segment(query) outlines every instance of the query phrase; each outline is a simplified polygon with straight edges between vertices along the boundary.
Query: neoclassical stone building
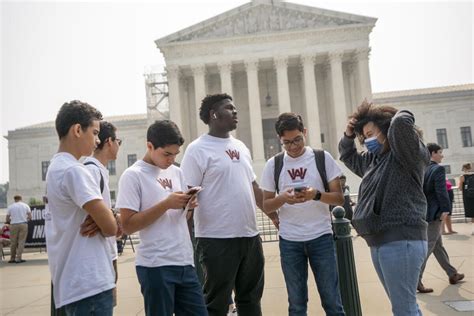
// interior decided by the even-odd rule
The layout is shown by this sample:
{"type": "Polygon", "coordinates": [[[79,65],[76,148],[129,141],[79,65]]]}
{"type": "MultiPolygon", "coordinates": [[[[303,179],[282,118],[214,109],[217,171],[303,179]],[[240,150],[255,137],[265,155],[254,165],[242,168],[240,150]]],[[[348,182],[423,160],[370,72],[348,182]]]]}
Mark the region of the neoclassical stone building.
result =
{"type": "MultiPolygon", "coordinates": [[[[8,203],[12,202],[14,194],[21,194],[24,201],[28,202],[30,198],[41,199],[45,192],[46,184],[46,173],[51,158],[58,151],[59,141],[55,129],[55,121],[50,121],[14,130],[8,132],[9,169],[9,180],[8,203]]],[[[119,177],[126,168],[142,157],[145,151],[146,131],[148,124],[146,114],[104,117],[118,128],[117,134],[123,141],[117,160],[109,165],[111,195],[114,200],[115,198],[119,177]]]]}
{"type": "MultiPolygon", "coordinates": [[[[345,128],[347,117],[364,98],[372,99],[368,60],[369,56],[369,36],[376,19],[277,1],[254,0],[252,2],[155,41],[165,58],[167,70],[163,92],[157,94],[156,82],[163,82],[161,76],[149,75],[146,79],[147,113],[105,118],[118,126],[118,133],[124,141],[116,162],[109,165],[112,197],[116,194],[118,179],[125,169],[143,156],[147,126],[155,119],[168,116],[179,125],[188,144],[207,129],[197,116],[201,99],[208,93],[227,92],[233,96],[239,111],[239,125],[235,135],[252,150],[256,175],[260,176],[264,161],[280,150],[280,144],[275,134],[274,123],[279,113],[289,111],[301,113],[308,128],[310,146],[327,149],[337,158],[337,142],[345,128]],[[166,96],[168,91],[169,112],[156,111],[156,105],[162,96],[166,96]]],[[[438,136],[449,141],[445,164],[450,166],[451,178],[460,173],[459,165],[465,161],[474,161],[471,132],[474,120],[474,84],[458,86],[373,94],[373,101],[410,109],[415,113],[419,125],[424,129],[426,141],[438,141],[438,136]]],[[[14,194],[21,193],[27,201],[30,197],[41,198],[45,189],[44,179],[50,159],[57,150],[58,142],[52,121],[14,130],[8,132],[10,188],[7,196],[10,203],[14,194]]],[[[351,191],[356,192],[358,180],[347,171],[351,191]]]]}
{"type": "Polygon", "coordinates": [[[374,101],[378,104],[390,104],[400,109],[403,108],[408,109],[414,113],[416,120],[416,124],[422,128],[425,142],[435,142],[439,144],[443,147],[444,159],[442,163],[445,167],[449,178],[458,181],[457,177],[461,172],[461,168],[464,163],[469,162],[474,163],[474,144],[472,136],[474,125],[474,84],[461,85],[433,88],[377,93],[373,95],[374,101]]]}
{"type": "Polygon", "coordinates": [[[239,111],[240,121],[236,136],[246,143],[251,150],[257,170],[266,160],[281,149],[273,128],[277,115],[282,112],[293,111],[303,114],[309,133],[309,142],[312,146],[324,148],[335,154],[338,131],[343,130],[348,113],[365,98],[371,99],[371,88],[368,62],[369,52],[369,35],[377,19],[272,0],[254,0],[249,3],[157,40],[156,44],[163,54],[166,62],[169,91],[170,118],[181,126],[186,139],[192,140],[206,131],[206,127],[199,118],[198,110],[202,99],[206,94],[225,92],[232,95],[239,111]]]}

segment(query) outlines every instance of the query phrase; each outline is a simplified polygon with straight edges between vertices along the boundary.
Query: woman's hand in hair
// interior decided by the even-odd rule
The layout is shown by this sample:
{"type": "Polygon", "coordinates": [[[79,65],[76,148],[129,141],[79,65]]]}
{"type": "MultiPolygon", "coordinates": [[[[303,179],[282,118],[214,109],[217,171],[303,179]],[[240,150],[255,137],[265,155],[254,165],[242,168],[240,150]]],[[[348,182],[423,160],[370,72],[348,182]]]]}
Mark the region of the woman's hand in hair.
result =
{"type": "Polygon", "coordinates": [[[348,122],[346,128],[345,135],[349,137],[352,137],[354,134],[354,130],[356,122],[357,124],[357,119],[353,118],[350,118],[348,122]]]}

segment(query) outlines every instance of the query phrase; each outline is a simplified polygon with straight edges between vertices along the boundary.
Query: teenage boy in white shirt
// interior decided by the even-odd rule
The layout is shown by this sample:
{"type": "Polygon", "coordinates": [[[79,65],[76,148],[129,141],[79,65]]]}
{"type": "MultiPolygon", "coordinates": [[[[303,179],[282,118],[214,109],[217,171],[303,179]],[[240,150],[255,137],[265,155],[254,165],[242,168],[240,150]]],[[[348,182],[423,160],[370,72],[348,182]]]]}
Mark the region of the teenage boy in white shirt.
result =
{"type": "Polygon", "coordinates": [[[112,299],[112,290],[115,286],[113,269],[106,237],[116,235],[117,225],[112,213],[103,200],[99,189],[90,173],[83,164],[78,161],[81,156],[90,156],[97,145],[100,127],[99,122],[102,118],[101,113],[89,104],[79,101],[72,101],[62,106],[56,118],[56,128],[59,138],[59,146],[58,153],[54,155],[49,166],[46,178],[47,197],[49,209],[45,224],[46,241],[48,250],[48,262],[54,287],[53,293],[56,308],[65,307],[66,315],[84,315],[94,313],[98,315],[113,315],[112,299]],[[81,225],[89,214],[100,230],[99,234],[87,237],[80,234],[81,225]]]}
{"type": "Polygon", "coordinates": [[[202,186],[202,191],[199,195],[199,205],[194,213],[195,234],[197,242],[196,250],[204,272],[204,293],[209,315],[227,315],[229,298],[233,289],[235,290],[235,301],[238,314],[248,316],[261,315],[261,307],[260,303],[264,286],[264,259],[261,241],[256,223],[256,204],[262,208],[262,193],[255,179],[250,152],[243,142],[232,137],[229,133],[237,127],[237,111],[231,96],[224,94],[209,95],[202,100],[200,111],[200,119],[209,126],[209,133],[201,136],[189,145],[184,155],[181,167],[185,175],[188,186],[202,186]]]}
{"type": "Polygon", "coordinates": [[[197,206],[196,199],[190,201],[191,195],[184,193],[186,186],[181,170],[173,164],[179,152],[184,140],[176,124],[168,120],[154,122],[147,130],[147,149],[144,157],[125,170],[120,179],[116,207],[120,210],[124,232],[129,235],[138,231],[140,236],[140,243],[137,249],[136,262],[136,270],[144,301],[146,315],[154,315],[167,316],[207,315],[201,287],[194,267],[192,246],[187,224],[186,213],[183,209],[189,201],[192,207],[197,206]]]}
{"type": "Polygon", "coordinates": [[[262,178],[262,186],[264,198],[264,208],[266,215],[279,214],[279,243],[282,268],[287,288],[289,305],[289,315],[306,315],[307,311],[308,291],[307,285],[308,275],[308,260],[314,276],[319,293],[322,305],[327,315],[345,315],[339,290],[336,258],[331,225],[331,215],[329,211],[329,205],[343,205],[344,199],[339,179],[341,170],[329,153],[324,152],[325,169],[329,192],[325,192],[323,181],[316,164],[315,153],[312,148],[305,146],[306,131],[300,115],[292,113],[284,113],[279,116],[275,125],[277,134],[284,148],[283,164],[277,186],[275,182],[275,156],[268,160],[264,168],[262,178]]]}
{"type": "MultiPolygon", "coordinates": [[[[94,178],[96,185],[100,188],[103,199],[108,208],[112,210],[112,205],[109,186],[109,171],[106,167],[110,161],[115,161],[121,144],[122,140],[116,137],[116,128],[112,123],[105,121],[100,121],[100,131],[98,137],[100,142],[94,152],[93,156],[88,157],[84,160],[84,164],[94,178]]],[[[109,247],[111,260],[113,264],[115,275],[115,283],[117,283],[118,277],[117,263],[118,253],[116,237],[120,237],[122,233],[120,225],[120,214],[115,214],[118,226],[117,236],[106,237],[109,247]]],[[[116,306],[117,300],[116,286],[113,291],[113,298],[114,306],[116,306]]],[[[89,215],[84,226],[91,223],[92,220],[89,215]]],[[[88,235],[88,232],[83,231],[83,234],[88,235]]]]}

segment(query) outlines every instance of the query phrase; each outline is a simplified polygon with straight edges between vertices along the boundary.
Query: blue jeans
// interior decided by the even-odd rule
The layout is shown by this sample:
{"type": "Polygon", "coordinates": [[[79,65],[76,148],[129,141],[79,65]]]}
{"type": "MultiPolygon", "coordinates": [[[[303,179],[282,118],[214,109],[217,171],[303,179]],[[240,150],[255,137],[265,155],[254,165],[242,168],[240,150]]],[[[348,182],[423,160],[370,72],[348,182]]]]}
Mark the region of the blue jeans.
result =
{"type": "Polygon", "coordinates": [[[177,316],[183,315],[208,316],[200,283],[196,274],[195,268],[190,266],[167,266],[148,268],[150,267],[136,266],[136,270],[139,282],[141,286],[141,291],[144,298],[145,311],[146,315],[151,316],[159,315],[162,316],[172,316],[173,312],[177,316]]]}
{"type": "Polygon", "coordinates": [[[339,289],[338,280],[337,265],[333,237],[330,233],[312,240],[301,242],[288,241],[280,237],[279,244],[280,248],[281,264],[287,288],[289,304],[289,316],[307,315],[308,289],[307,285],[308,277],[308,260],[314,276],[323,307],[327,315],[345,315],[339,289]]]}
{"type": "Polygon", "coordinates": [[[422,315],[416,300],[416,291],[421,268],[427,254],[427,241],[419,240],[402,240],[387,243],[377,247],[370,247],[372,260],[376,271],[390,300],[392,307],[392,312],[394,316],[415,316],[422,315]]]}
{"type": "Polygon", "coordinates": [[[100,293],[66,305],[64,307],[67,316],[72,316],[94,315],[103,316],[113,316],[113,290],[111,289],[100,293]]]}

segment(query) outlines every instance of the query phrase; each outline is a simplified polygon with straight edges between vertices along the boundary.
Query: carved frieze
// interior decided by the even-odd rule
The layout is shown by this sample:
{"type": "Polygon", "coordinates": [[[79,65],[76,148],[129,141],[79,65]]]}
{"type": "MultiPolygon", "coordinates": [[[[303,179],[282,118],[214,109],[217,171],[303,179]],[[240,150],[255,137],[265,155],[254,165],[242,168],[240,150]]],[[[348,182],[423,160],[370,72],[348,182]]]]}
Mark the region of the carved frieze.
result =
{"type": "Polygon", "coordinates": [[[231,37],[254,34],[260,34],[285,31],[305,29],[312,29],[352,24],[356,24],[356,22],[337,17],[321,15],[317,15],[311,12],[306,12],[270,5],[261,5],[222,20],[221,20],[197,30],[184,35],[176,39],[175,42],[231,37]]]}
{"type": "Polygon", "coordinates": [[[251,45],[255,44],[262,45],[278,42],[282,43],[287,42],[293,42],[299,40],[304,40],[309,46],[322,45],[335,42],[353,41],[366,39],[371,28],[365,25],[362,26],[339,29],[309,30],[305,30],[301,32],[294,32],[286,33],[284,32],[272,34],[271,36],[259,36],[259,35],[241,38],[237,41],[230,39],[224,39],[215,43],[211,43],[207,41],[199,42],[176,44],[170,44],[164,47],[160,48],[166,59],[173,59],[194,58],[198,56],[222,55],[228,49],[235,48],[236,45],[251,45]]]}

